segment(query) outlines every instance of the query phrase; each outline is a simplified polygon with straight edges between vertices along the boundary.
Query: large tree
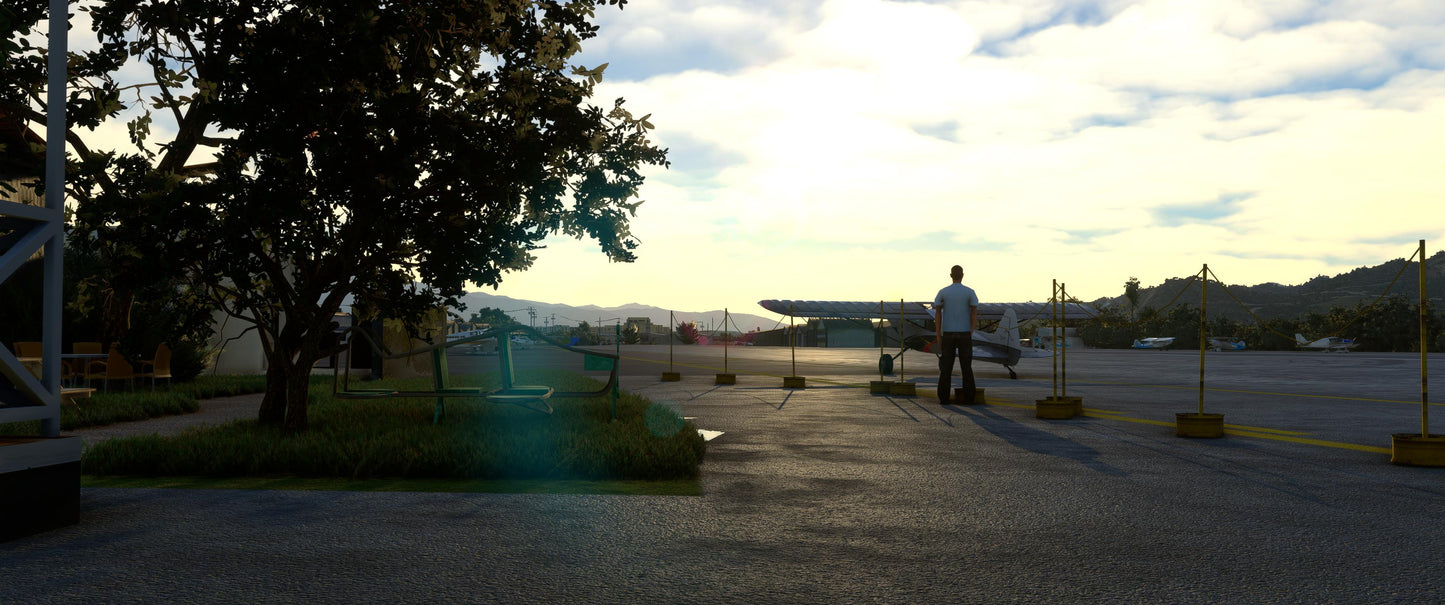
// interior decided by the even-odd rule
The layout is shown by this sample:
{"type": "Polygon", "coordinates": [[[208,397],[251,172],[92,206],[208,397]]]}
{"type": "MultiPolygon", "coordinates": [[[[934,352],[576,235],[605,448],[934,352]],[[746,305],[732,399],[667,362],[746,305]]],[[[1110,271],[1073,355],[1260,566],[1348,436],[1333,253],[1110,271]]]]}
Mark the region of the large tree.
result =
{"type": "MultiPolygon", "coordinates": [[[[602,71],[567,64],[596,29],[589,21],[596,7],[625,1],[425,0],[264,0],[250,2],[109,0],[91,11],[104,50],[144,61],[156,77],[147,107],[169,113],[176,123],[175,137],[144,163],[111,157],[108,163],[138,174],[130,181],[156,184],[150,196],[101,195],[81,201],[86,224],[119,230],[164,217],[145,244],[161,247],[150,254],[183,263],[195,287],[207,287],[224,311],[257,327],[268,362],[268,389],[259,413],[262,423],[305,429],[308,377],[313,363],[334,353],[332,317],[348,300],[378,315],[414,320],[442,305],[456,305],[467,283],[497,285],[506,272],[526,269],[543,239],[556,232],[595,240],[611,260],[632,261],[636,242],[627,229],[644,165],[666,165],[665,153],[648,142],[648,120],[627,113],[620,98],[606,110],[587,104],[602,71]],[[213,162],[196,165],[190,155],[205,144],[218,148],[213,162]]],[[[131,121],[136,139],[148,134],[149,115],[131,121]]],[[[124,86],[107,83],[102,90],[126,91],[124,86]]]]}

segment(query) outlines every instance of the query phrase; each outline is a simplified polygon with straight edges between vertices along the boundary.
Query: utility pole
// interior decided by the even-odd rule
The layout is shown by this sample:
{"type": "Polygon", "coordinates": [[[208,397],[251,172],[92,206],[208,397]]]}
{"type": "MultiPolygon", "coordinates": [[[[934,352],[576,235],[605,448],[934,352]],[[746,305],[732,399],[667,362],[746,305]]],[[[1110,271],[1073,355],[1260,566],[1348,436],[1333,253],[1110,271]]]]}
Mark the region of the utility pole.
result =
{"type": "Polygon", "coordinates": [[[535,328],[535,322],[537,314],[535,307],[531,307],[529,306],[527,310],[529,315],[530,321],[530,327],[535,328]]]}

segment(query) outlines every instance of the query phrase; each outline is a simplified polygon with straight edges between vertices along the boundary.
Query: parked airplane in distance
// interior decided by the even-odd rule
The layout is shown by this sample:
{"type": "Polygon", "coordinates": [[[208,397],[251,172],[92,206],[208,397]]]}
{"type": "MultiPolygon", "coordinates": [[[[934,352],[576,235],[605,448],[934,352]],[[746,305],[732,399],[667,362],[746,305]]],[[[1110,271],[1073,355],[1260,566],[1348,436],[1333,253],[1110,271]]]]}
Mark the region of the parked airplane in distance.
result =
{"type": "Polygon", "coordinates": [[[1132,348],[1137,349],[1157,349],[1162,350],[1172,345],[1176,337],[1148,337],[1150,338],[1137,339],[1133,341],[1132,348]]]}
{"type": "Polygon", "coordinates": [[[1217,337],[1213,336],[1207,338],[1208,347],[1215,351],[1242,351],[1246,349],[1246,344],[1243,340],[1236,337],[1217,337]]]}
{"type": "MultiPolygon", "coordinates": [[[[935,315],[930,302],[891,302],[764,300],[759,302],[760,306],[777,314],[803,318],[876,319],[900,322],[894,325],[904,348],[932,352],[935,331],[931,325],[935,315]]],[[[972,335],[974,360],[1001,364],[1015,380],[1017,375],[1013,368],[1021,358],[1051,356],[1048,351],[1021,346],[1019,335],[1020,314],[1029,319],[1051,316],[1053,310],[1049,303],[981,303],[978,307],[979,321],[998,321],[997,327],[992,333],[981,329],[972,335]]],[[[1067,319],[1086,319],[1094,317],[1091,311],[1076,302],[1059,305],[1060,317],[1067,319]]],[[[892,355],[887,361],[880,359],[880,369],[891,366],[892,355]]]]}
{"type": "MultiPolygon", "coordinates": [[[[457,348],[457,353],[463,354],[484,355],[496,355],[496,342],[495,338],[489,338],[464,346],[457,348]]],[[[488,330],[469,330],[446,335],[447,342],[451,342],[480,335],[488,330]]]]}
{"type": "Polygon", "coordinates": [[[1322,338],[1311,342],[1302,335],[1297,333],[1295,336],[1297,346],[1300,348],[1314,350],[1322,350],[1328,352],[1346,352],[1360,345],[1360,343],[1351,338],[1333,337],[1322,338]]]}

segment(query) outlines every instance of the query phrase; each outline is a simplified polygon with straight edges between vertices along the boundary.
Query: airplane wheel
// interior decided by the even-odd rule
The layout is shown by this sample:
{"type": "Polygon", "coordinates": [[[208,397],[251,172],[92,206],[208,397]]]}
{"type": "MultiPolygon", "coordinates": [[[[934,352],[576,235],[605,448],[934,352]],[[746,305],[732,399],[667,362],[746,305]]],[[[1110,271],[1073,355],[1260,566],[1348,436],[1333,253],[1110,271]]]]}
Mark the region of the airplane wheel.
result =
{"type": "Polygon", "coordinates": [[[1017,380],[1018,376],[1015,371],[1011,367],[1005,366],[1009,373],[1010,379],[1017,380]]]}

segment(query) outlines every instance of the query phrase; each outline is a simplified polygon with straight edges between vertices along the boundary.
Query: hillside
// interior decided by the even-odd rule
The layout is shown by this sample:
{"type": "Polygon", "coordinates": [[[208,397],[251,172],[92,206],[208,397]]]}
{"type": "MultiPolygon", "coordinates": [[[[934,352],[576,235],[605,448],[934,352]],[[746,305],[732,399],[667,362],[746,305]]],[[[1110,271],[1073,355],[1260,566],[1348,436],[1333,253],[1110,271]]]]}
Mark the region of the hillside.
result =
{"type": "MultiPolygon", "coordinates": [[[[484,307],[497,308],[507,312],[514,320],[530,324],[534,322],[527,309],[535,309],[535,326],[542,327],[549,324],[560,325],[574,325],[584,321],[594,325],[612,325],[617,318],[647,317],[657,326],[667,325],[669,320],[669,310],[636,303],[614,307],[601,307],[593,305],[576,306],[525,300],[479,292],[470,292],[461,298],[468,308],[462,314],[467,315],[484,307]]],[[[707,311],[674,311],[676,321],[694,321],[702,329],[721,329],[725,312],[719,309],[707,311]]],[[[766,330],[775,327],[777,320],[730,310],[729,315],[735,326],[732,330],[745,332],[760,329],[766,330]]]]}
{"type": "MultiPolygon", "coordinates": [[[[1318,276],[1303,284],[1291,286],[1274,283],[1267,283],[1250,286],[1227,284],[1228,291],[1262,319],[1293,318],[1312,312],[1324,313],[1333,307],[1350,307],[1360,302],[1371,302],[1389,287],[1390,296],[1401,296],[1413,302],[1418,296],[1418,263],[1410,262],[1392,288],[1390,283],[1400,272],[1405,259],[1398,259],[1375,266],[1359,268],[1330,277],[1318,276]]],[[[1139,306],[1158,308],[1168,304],[1181,290],[1190,278],[1170,278],[1160,285],[1140,288],[1139,306]]],[[[1445,250],[1430,257],[1427,267],[1427,297],[1433,301],[1437,309],[1445,307],[1445,250]]],[[[1249,315],[1216,283],[1211,283],[1208,294],[1210,316],[1245,320],[1249,315]]],[[[1200,305],[1200,287],[1197,282],[1189,285],[1179,297],[1179,304],[1200,305]]],[[[1115,297],[1100,298],[1090,303],[1098,307],[1116,306],[1128,308],[1122,293],[1115,297]]]]}

